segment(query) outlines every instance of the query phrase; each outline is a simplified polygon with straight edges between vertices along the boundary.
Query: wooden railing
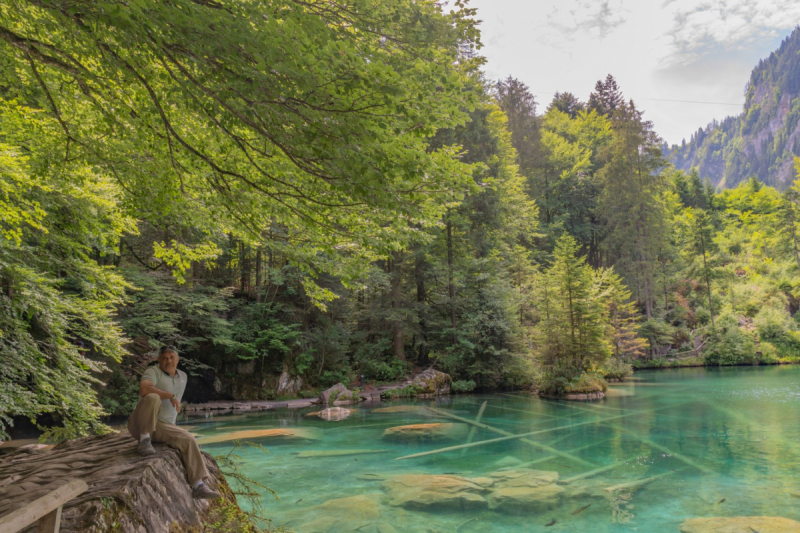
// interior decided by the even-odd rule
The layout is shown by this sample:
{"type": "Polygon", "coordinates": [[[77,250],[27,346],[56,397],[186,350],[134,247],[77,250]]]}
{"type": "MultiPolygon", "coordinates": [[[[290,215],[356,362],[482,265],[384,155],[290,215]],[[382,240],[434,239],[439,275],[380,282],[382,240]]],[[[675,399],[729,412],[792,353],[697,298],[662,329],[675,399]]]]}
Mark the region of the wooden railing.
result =
{"type": "Polygon", "coordinates": [[[38,533],[58,533],[60,529],[62,506],[88,489],[87,484],[81,480],[73,480],[23,507],[4,516],[0,517],[0,533],[17,533],[25,528],[38,521],[38,533]]]}

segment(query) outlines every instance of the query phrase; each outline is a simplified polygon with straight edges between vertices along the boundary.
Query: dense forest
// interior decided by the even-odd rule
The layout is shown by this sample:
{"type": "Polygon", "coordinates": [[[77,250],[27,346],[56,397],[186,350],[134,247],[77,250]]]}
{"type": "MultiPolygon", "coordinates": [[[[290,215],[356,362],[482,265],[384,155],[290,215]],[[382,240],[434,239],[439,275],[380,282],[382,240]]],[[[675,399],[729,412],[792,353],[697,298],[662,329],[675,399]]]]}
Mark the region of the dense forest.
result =
{"type": "Polygon", "coordinates": [[[715,186],[732,188],[752,177],[780,189],[787,189],[795,179],[794,158],[800,155],[800,38],[800,28],[796,28],[781,44],[779,48],[755,67],[746,85],[744,110],[741,115],[714,122],[694,133],[688,143],[684,140],[680,145],[664,146],[665,151],[677,168],[687,171],[695,168],[715,186]]]}
{"type": "MultiPolygon", "coordinates": [[[[484,78],[474,11],[458,3],[450,9],[432,2],[360,0],[349,7],[335,3],[286,0],[263,5],[192,0],[133,3],[17,2],[0,5],[0,282],[0,439],[18,419],[31,419],[55,439],[104,430],[103,416],[128,414],[138,398],[137,378],[164,342],[179,347],[182,367],[194,377],[188,400],[306,396],[338,382],[390,382],[430,365],[453,376],[455,392],[524,388],[550,394],[598,390],[635,367],[773,363],[795,361],[800,344],[797,224],[800,184],[781,192],[759,181],[756,167],[741,167],[747,178],[735,188],[715,190],[705,169],[684,171],[670,164],[654,127],[610,75],[597,83],[587,102],[561,92],[544,108],[514,77],[494,82],[484,78]],[[280,374],[291,377],[290,390],[277,388],[280,374]]],[[[800,70],[771,57],[758,68],[760,78],[791,80],[800,70]]],[[[774,58],[799,43],[797,31],[774,58]]]]}

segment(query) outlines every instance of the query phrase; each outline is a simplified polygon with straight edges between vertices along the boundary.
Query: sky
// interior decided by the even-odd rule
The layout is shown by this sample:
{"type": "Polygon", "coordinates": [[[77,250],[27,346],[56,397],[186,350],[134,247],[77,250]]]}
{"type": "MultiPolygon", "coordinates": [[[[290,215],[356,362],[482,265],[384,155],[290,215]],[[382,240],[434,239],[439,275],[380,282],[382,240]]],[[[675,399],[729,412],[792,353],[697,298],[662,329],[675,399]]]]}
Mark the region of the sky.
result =
{"type": "Polygon", "coordinates": [[[598,80],[612,73],[627,99],[633,99],[638,108],[645,111],[645,118],[654,122],[656,132],[670,144],[679,143],[713,120],[740,114],[744,100],[744,89],[751,71],[760,59],[768,57],[800,21],[800,1],[792,0],[470,0],[469,7],[476,8],[484,46],[480,53],[487,58],[486,73],[491,80],[513,76],[528,85],[540,104],[539,112],[543,112],[555,92],[569,91],[585,101],[598,80]]]}

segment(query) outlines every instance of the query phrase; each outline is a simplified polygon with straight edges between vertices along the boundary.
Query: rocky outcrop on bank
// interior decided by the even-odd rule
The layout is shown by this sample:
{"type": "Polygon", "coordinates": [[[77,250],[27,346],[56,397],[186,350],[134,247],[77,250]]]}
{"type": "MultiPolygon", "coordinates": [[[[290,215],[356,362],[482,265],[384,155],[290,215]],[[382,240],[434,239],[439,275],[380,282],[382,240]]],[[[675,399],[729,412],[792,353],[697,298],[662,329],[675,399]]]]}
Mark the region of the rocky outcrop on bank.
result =
{"type": "MultiPolygon", "coordinates": [[[[202,531],[210,533],[214,531],[203,524],[224,522],[223,515],[230,515],[235,521],[236,500],[213,458],[204,452],[205,463],[212,476],[208,485],[224,494],[223,499],[215,502],[193,499],[184,468],[178,452],[162,444],[155,444],[157,455],[144,457],[137,454],[134,440],[127,434],[114,433],[109,435],[68,441],[47,451],[19,452],[0,457],[0,516],[20,508],[73,479],[80,479],[88,483],[88,491],[64,505],[60,530],[64,533],[105,533],[111,531],[122,533],[170,533],[202,531]]],[[[231,524],[229,520],[227,526],[242,531],[246,530],[246,524],[231,524]]],[[[24,531],[36,531],[34,525],[24,531]]]]}
{"type": "Polygon", "coordinates": [[[412,386],[420,390],[418,397],[430,397],[450,394],[452,379],[450,375],[436,370],[431,367],[415,376],[412,381],[412,386]]]}
{"type": "Polygon", "coordinates": [[[360,402],[362,399],[358,394],[349,390],[346,386],[341,383],[337,383],[337,384],[322,392],[318,398],[318,403],[323,406],[332,405],[336,406],[341,405],[347,405],[360,402]]]}

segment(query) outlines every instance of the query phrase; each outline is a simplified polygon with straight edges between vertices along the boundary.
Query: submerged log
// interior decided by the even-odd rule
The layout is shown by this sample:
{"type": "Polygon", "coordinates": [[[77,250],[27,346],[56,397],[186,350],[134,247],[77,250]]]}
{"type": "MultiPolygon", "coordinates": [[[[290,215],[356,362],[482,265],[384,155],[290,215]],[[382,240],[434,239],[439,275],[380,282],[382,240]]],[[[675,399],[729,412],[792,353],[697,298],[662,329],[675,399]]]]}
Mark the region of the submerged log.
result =
{"type": "MultiPolygon", "coordinates": [[[[470,424],[483,429],[508,437],[514,436],[521,439],[521,441],[532,446],[549,452],[556,455],[579,463],[585,466],[594,467],[595,465],[589,462],[573,456],[544,444],[524,438],[531,435],[550,432],[588,424],[598,422],[603,420],[585,422],[561,427],[536,431],[529,434],[522,435],[522,437],[516,436],[510,432],[468,419],[438,409],[428,408],[431,412],[470,424]]],[[[615,416],[608,419],[616,418],[615,416]]]]}
{"type": "MultiPolygon", "coordinates": [[[[480,408],[478,413],[475,419],[475,424],[480,423],[484,412],[488,402],[484,401],[480,408]]],[[[466,444],[470,444],[473,440],[477,429],[477,425],[472,425],[470,429],[467,437],[466,444]]],[[[463,457],[466,453],[466,448],[460,453],[463,457]]]]}

